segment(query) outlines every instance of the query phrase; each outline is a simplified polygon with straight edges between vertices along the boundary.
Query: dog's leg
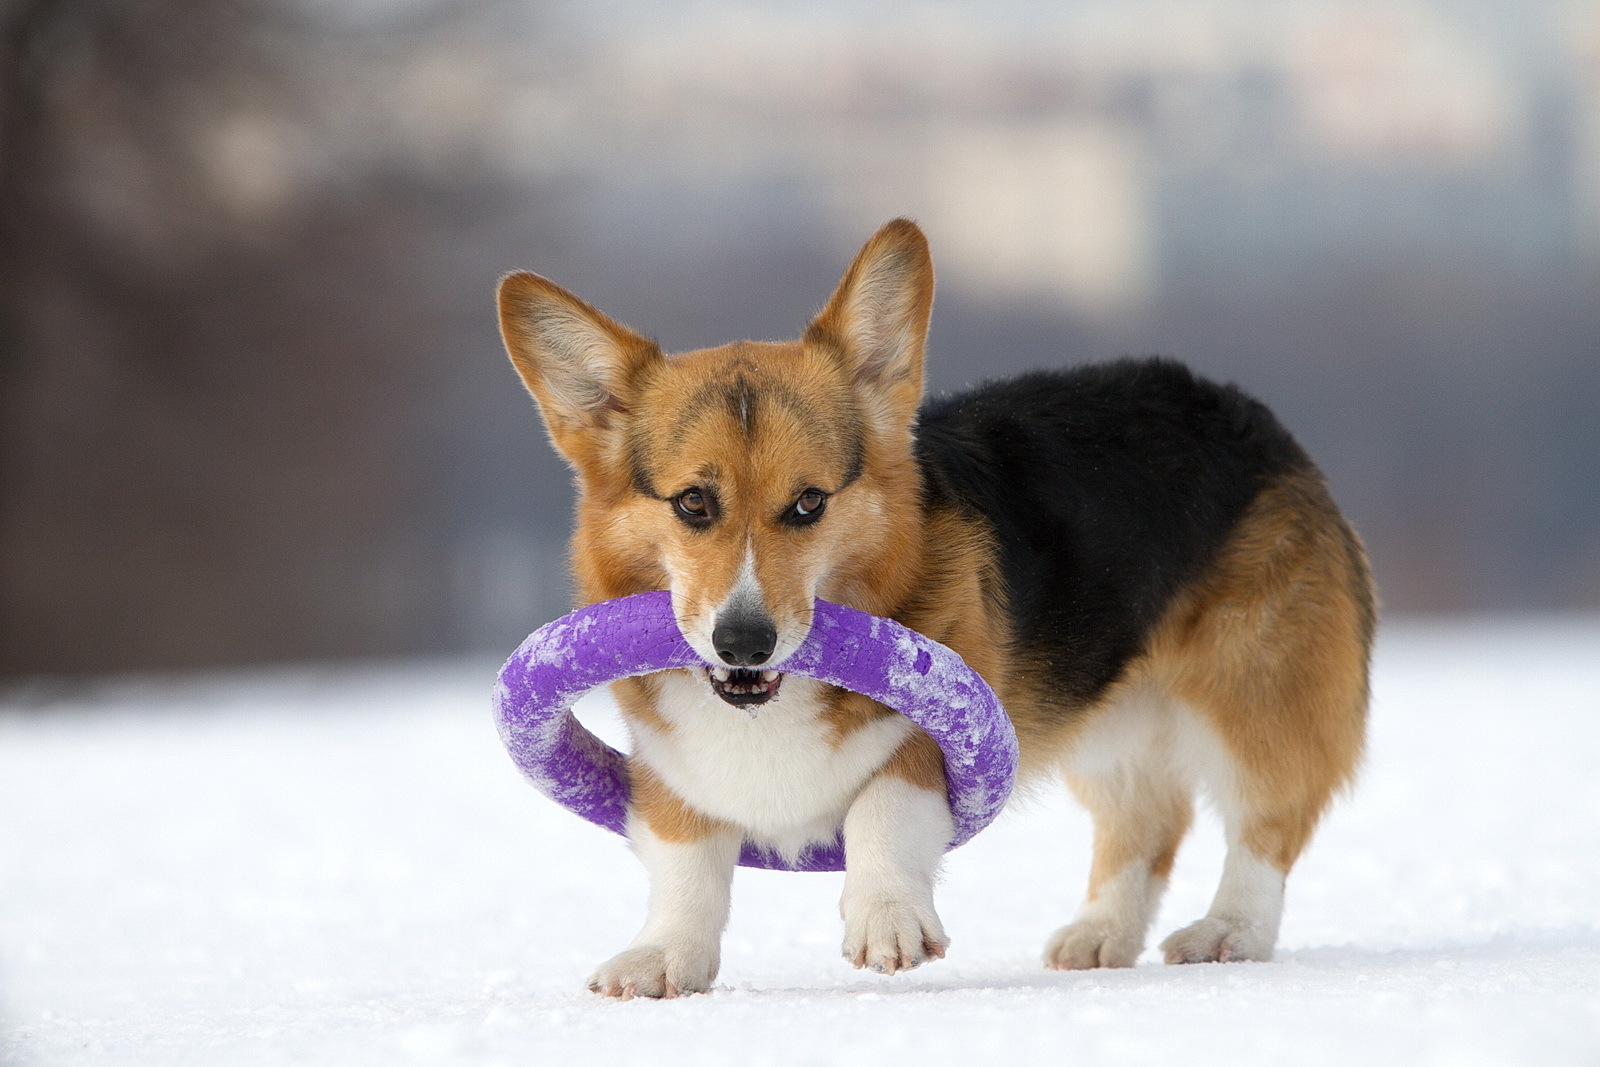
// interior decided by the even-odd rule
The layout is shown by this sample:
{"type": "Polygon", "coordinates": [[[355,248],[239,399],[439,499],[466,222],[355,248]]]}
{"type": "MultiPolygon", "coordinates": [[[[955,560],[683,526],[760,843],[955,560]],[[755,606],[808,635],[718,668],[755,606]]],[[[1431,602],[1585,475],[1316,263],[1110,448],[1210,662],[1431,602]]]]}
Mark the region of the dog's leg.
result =
{"type": "Polygon", "coordinates": [[[1206,917],[1166,938],[1161,948],[1168,963],[1271,959],[1283,910],[1284,881],[1334,794],[1352,778],[1362,750],[1368,692],[1368,657],[1375,609],[1362,547],[1339,517],[1319,478],[1303,472],[1261,492],[1204,584],[1196,588],[1182,623],[1151,641],[1152,657],[1160,662],[1181,708],[1175,752],[1206,787],[1223,816],[1228,848],[1222,880],[1206,917]]]}
{"type": "Polygon", "coordinates": [[[730,827],[690,812],[645,770],[634,767],[634,794],[627,835],[650,874],[650,893],[646,924],[627,949],[600,966],[588,981],[591,991],[626,999],[634,996],[667,997],[708,990],[720,967],[720,940],[729,915],[732,879],[742,845],[742,835],[730,827]]]}
{"type": "Polygon", "coordinates": [[[708,990],[720,967],[720,939],[728,918],[732,877],[741,844],[738,834],[724,833],[685,843],[662,840],[646,826],[630,825],[629,838],[651,874],[647,922],[628,948],[601,965],[589,979],[589,989],[611,997],[667,997],[708,990]]]}
{"type": "Polygon", "coordinates": [[[1227,849],[1221,882],[1205,917],[1169,935],[1159,946],[1167,963],[1264,961],[1272,959],[1282,916],[1286,875],[1307,842],[1331,790],[1308,775],[1272,774],[1273,768],[1304,761],[1301,744],[1291,737],[1274,737],[1272,751],[1278,762],[1269,763],[1246,745],[1231,744],[1210,715],[1185,715],[1179,749],[1222,815],[1227,849]]]}
{"type": "Polygon", "coordinates": [[[1066,768],[1069,785],[1094,818],[1094,849],[1087,896],[1073,922],[1057,931],[1048,942],[1042,957],[1047,967],[1062,969],[1133,966],[1141,952],[1165,888],[1177,849],[1193,817],[1189,788],[1171,768],[1162,710],[1157,702],[1145,699],[1107,710],[1115,718],[1083,740],[1077,758],[1066,768]]]}
{"type": "Polygon", "coordinates": [[[851,805],[844,822],[847,870],[840,908],[845,927],[842,953],[854,966],[890,974],[913,968],[931,958],[943,958],[949,943],[933,904],[933,888],[938,868],[955,828],[948,804],[941,754],[929,737],[919,731],[912,735],[885,767],[870,780],[851,805]]]}
{"type": "Polygon", "coordinates": [[[1225,815],[1228,846],[1222,879],[1207,916],[1169,935],[1160,945],[1166,963],[1249,961],[1270,961],[1276,943],[1282,914],[1286,868],[1264,857],[1244,840],[1260,827],[1234,815],[1225,815]]]}
{"type": "Polygon", "coordinates": [[[1277,724],[1299,718],[1314,723],[1313,713],[1296,707],[1291,697],[1284,697],[1275,716],[1259,714],[1253,718],[1268,725],[1249,732],[1238,727],[1248,721],[1245,711],[1228,711],[1220,702],[1185,715],[1178,748],[1217,806],[1224,822],[1227,851],[1221,883],[1205,917],[1167,937],[1160,946],[1167,963],[1271,960],[1283,911],[1285,878],[1307,843],[1347,766],[1329,765],[1333,745],[1323,746],[1313,729],[1285,730],[1277,724]]]}

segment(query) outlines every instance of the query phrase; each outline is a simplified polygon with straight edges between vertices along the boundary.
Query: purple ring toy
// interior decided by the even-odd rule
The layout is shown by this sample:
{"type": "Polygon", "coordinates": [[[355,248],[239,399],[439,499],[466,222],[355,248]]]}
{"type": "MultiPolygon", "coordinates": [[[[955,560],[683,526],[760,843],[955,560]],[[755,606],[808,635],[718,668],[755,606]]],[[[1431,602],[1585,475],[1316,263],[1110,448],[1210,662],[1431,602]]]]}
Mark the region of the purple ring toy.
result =
{"type": "MultiPolygon", "coordinates": [[[[594,604],[549,623],[528,637],[502,668],[494,699],[500,734],[515,763],[536,788],[565,807],[604,828],[624,835],[629,791],[626,758],[580,724],[570,710],[580,696],[611,681],[670,669],[706,666],[677,628],[669,593],[661,590],[594,604]]],[[[951,649],[893,621],[817,599],[811,633],[781,669],[858,692],[900,712],[928,733],[943,750],[955,835],[946,848],[963,844],[992,821],[1006,802],[1015,779],[1019,751],[1014,730],[992,689],[951,649]]],[[[740,861],[743,866],[808,871],[844,871],[844,843],[838,837],[831,843],[809,847],[794,863],[747,840],[740,861]]]]}

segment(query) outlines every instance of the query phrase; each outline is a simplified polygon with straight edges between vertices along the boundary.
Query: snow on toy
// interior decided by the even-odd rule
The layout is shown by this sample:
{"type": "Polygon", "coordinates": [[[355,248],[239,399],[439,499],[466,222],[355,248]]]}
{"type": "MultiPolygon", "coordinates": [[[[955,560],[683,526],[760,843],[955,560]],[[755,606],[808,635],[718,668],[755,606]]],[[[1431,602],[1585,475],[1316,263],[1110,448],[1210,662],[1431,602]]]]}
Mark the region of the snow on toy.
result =
{"type": "MultiPolygon", "coordinates": [[[[579,609],[534,631],[503,666],[494,697],[500,734],[516,764],[536,788],[565,807],[604,828],[624,834],[629,787],[625,756],[605,744],[579,723],[570,709],[580,696],[611,681],[670,669],[706,666],[682,636],[672,612],[670,594],[662,591],[621,598],[579,609]]],[[[903,714],[928,733],[943,751],[955,834],[947,848],[963,844],[991,822],[1003,806],[1014,783],[1018,757],[1016,734],[991,688],[951,649],[893,621],[818,599],[812,629],[800,648],[781,664],[783,672],[799,674],[863,694],[903,714]]],[[[810,847],[794,863],[747,840],[740,861],[745,866],[790,870],[843,871],[845,845],[838,837],[831,843],[810,847]]]]}

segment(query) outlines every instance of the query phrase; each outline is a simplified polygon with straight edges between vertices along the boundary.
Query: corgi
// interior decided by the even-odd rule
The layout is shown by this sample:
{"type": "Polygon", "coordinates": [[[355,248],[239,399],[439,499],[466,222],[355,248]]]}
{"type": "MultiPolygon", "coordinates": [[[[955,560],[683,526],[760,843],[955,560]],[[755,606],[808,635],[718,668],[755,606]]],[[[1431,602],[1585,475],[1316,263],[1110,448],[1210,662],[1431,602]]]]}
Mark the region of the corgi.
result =
{"type": "Polygon", "coordinates": [[[955,649],[997,692],[1019,736],[1021,781],[1060,775],[1094,818],[1093,854],[1084,904],[1043,949],[1049,968],[1131,967],[1139,959],[1199,790],[1220,809],[1228,844],[1222,880],[1207,914],[1160,943],[1167,963],[1270,959],[1278,933],[1286,877],[1334,794],[1351,781],[1363,750],[1376,596],[1363,548],[1304,451],[1261,403],[1161,358],[1031,372],[923,402],[924,354],[935,282],[929,248],[918,226],[902,218],[869,239],[798,342],[741,342],[674,356],[538,274],[511,272],[497,290],[504,347],[576,478],[578,496],[570,556],[580,604],[668,589],[679,628],[707,666],[633,678],[612,686],[632,740],[627,835],[651,878],[647,918],[634,942],[595,971],[588,988],[609,997],[667,997],[709,990],[717,974],[734,870],[745,838],[793,857],[842,831],[848,860],[841,900],[844,957],[855,966],[893,975],[944,955],[950,942],[934,905],[934,883],[953,828],[940,749],[906,718],[866,698],[782,670],[809,632],[816,597],[896,620],[955,649]]]}

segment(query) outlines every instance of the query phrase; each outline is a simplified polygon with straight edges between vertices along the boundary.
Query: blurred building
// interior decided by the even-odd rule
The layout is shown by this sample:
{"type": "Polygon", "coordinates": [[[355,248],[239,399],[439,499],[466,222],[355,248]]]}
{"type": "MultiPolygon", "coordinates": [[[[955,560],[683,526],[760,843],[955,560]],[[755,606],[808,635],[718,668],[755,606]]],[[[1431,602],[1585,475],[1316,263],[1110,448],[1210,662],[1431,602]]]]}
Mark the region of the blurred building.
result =
{"type": "Polygon", "coordinates": [[[1241,383],[1274,405],[1319,459],[1370,546],[1392,611],[1600,607],[1600,3],[1584,0],[1144,0],[915,5],[876,0],[704,5],[412,0],[9,0],[0,4],[5,61],[0,138],[0,672],[63,671],[504,646],[565,605],[566,477],[498,348],[489,296],[498,273],[521,266],[549,275],[672,348],[797,333],[864,236],[889,216],[912,214],[931,234],[940,281],[929,369],[935,389],[1036,365],[1159,350],[1241,383]]]}

